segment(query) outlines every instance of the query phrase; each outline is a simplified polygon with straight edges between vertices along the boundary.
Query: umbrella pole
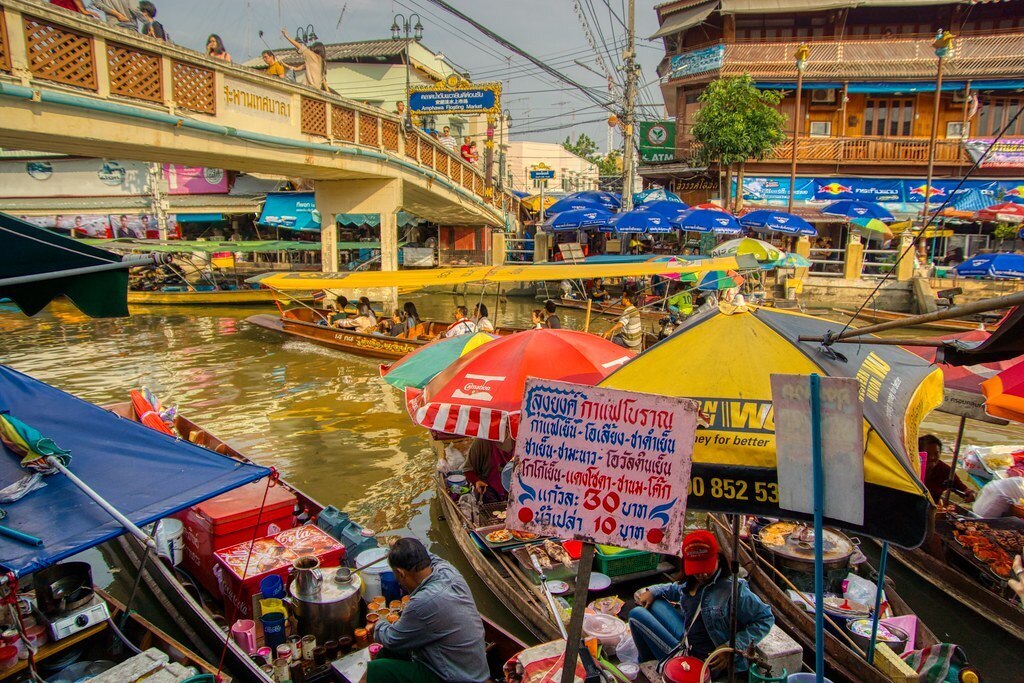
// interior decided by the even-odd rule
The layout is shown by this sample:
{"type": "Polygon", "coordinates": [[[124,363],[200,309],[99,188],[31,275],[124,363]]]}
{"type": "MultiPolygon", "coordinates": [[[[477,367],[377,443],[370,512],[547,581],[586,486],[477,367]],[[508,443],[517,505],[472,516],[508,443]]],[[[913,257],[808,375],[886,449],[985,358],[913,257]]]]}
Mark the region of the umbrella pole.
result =
{"type": "Polygon", "coordinates": [[[589,330],[591,319],[592,308],[593,300],[588,298],[586,313],[585,321],[584,332],[589,332],[589,330]]]}
{"type": "MultiPolygon", "coordinates": [[[[740,531],[740,524],[741,514],[733,514],[733,541],[731,565],[732,580],[730,610],[730,647],[735,651],[738,626],[738,615],[737,606],[739,595],[738,577],[739,565],[739,558],[738,551],[740,531]]],[[[736,683],[735,657],[730,656],[729,663],[729,677],[730,683],[736,683]]]]}
{"type": "Polygon", "coordinates": [[[810,375],[810,396],[812,459],[815,554],[814,559],[815,617],[815,671],[816,683],[823,683],[825,660],[823,585],[823,545],[824,487],[824,469],[822,457],[821,414],[819,376],[815,373],[810,375]]]}
{"type": "Polygon", "coordinates": [[[132,534],[149,548],[155,547],[155,540],[144,532],[96,492],[61,463],[59,459],[53,456],[46,457],[46,462],[66,476],[84,493],[109,514],[132,534]]]}
{"type": "Polygon", "coordinates": [[[501,286],[500,281],[497,286],[494,308],[494,317],[493,322],[495,329],[497,329],[500,310],[501,286]]]}
{"type": "Polygon", "coordinates": [[[946,483],[946,488],[943,494],[942,505],[948,505],[953,486],[957,479],[956,474],[965,426],[966,417],[961,415],[956,437],[950,475],[949,479],[946,483]]]}

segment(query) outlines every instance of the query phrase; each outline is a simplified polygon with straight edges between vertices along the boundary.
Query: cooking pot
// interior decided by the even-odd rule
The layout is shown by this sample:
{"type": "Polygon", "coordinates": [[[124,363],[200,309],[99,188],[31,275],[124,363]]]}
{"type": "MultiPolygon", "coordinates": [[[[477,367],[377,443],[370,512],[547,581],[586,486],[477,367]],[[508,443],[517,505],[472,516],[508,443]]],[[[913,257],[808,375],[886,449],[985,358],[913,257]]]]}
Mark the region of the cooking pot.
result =
{"type": "MultiPolygon", "coordinates": [[[[346,567],[296,569],[296,576],[289,586],[290,597],[284,600],[298,619],[298,635],[313,635],[319,644],[345,636],[352,637],[359,623],[361,600],[361,578],[346,567]],[[315,570],[319,576],[314,578],[311,572],[315,570]]],[[[295,565],[310,564],[302,562],[303,557],[298,559],[295,565]]]]}
{"type": "Polygon", "coordinates": [[[33,576],[37,603],[39,610],[48,617],[64,614],[75,610],[89,603],[94,595],[90,565],[84,562],[65,562],[35,572],[33,576]]]}
{"type": "Polygon", "coordinates": [[[703,661],[695,657],[685,656],[677,656],[669,659],[662,665],[662,674],[665,680],[671,683],[710,683],[711,679],[710,672],[706,673],[702,681],[700,677],[703,665],[703,661]]]}
{"type": "MultiPolygon", "coordinates": [[[[815,540],[813,527],[786,522],[776,522],[761,529],[757,536],[762,547],[771,552],[775,565],[780,568],[813,574],[815,540]]],[[[856,547],[853,541],[838,531],[825,528],[823,532],[823,560],[825,572],[848,568],[856,547]]]]}

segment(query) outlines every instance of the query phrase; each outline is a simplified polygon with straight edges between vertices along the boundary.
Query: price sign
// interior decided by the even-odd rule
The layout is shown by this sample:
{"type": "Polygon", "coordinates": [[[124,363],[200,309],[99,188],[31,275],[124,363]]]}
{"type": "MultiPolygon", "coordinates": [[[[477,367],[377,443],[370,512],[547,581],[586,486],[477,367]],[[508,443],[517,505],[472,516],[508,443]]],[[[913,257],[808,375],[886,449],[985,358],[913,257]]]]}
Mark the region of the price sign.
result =
{"type": "Polygon", "coordinates": [[[660,553],[678,554],[684,533],[684,519],[698,411],[697,404],[690,400],[530,378],[526,383],[506,527],[563,538],[571,538],[660,553]]]}

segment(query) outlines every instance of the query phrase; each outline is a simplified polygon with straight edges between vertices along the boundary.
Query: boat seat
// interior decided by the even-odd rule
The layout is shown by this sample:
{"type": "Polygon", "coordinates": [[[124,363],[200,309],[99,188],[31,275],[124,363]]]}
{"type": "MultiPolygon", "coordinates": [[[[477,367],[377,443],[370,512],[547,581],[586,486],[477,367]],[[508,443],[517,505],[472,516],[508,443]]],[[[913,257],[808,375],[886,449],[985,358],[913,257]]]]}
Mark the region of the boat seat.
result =
{"type": "Polygon", "coordinates": [[[409,339],[422,339],[429,330],[429,322],[421,322],[411,329],[400,335],[400,338],[409,339]]]}

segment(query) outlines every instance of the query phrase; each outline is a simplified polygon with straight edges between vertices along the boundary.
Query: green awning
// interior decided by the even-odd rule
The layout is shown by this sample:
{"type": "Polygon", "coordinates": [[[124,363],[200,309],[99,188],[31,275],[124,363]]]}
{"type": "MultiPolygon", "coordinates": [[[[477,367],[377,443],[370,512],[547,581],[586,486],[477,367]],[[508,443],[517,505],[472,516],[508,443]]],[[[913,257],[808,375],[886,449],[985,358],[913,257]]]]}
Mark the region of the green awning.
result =
{"type": "Polygon", "coordinates": [[[35,226],[4,213],[0,214],[0,298],[10,298],[27,316],[35,315],[61,294],[65,295],[84,313],[92,317],[122,317],[128,315],[127,298],[128,272],[119,255],[93,247],[35,226]],[[74,272],[78,269],[92,269],[100,272],[74,272]]]}
{"type": "MultiPolygon", "coordinates": [[[[336,214],[336,223],[341,227],[357,227],[361,226],[374,227],[379,227],[380,223],[380,218],[379,214],[373,213],[350,213],[346,214],[336,214]]],[[[417,225],[424,222],[423,219],[403,211],[399,211],[397,219],[399,228],[404,228],[410,225],[417,225]]]]}
{"type": "MultiPolygon", "coordinates": [[[[147,253],[187,253],[191,252],[210,253],[227,252],[250,253],[297,252],[321,252],[321,242],[274,240],[230,241],[142,240],[126,238],[116,239],[96,239],[76,240],[76,243],[84,243],[115,251],[147,253]]],[[[340,250],[380,249],[379,240],[370,242],[339,242],[336,246],[340,250]]]]}

